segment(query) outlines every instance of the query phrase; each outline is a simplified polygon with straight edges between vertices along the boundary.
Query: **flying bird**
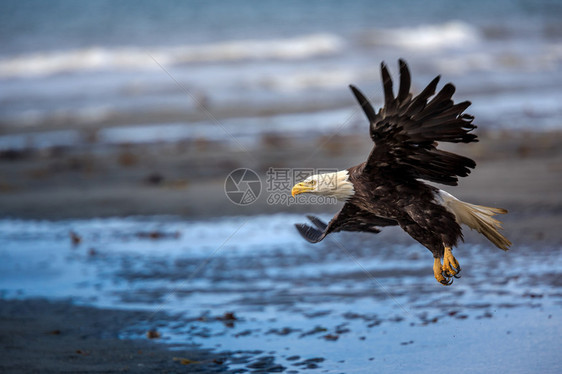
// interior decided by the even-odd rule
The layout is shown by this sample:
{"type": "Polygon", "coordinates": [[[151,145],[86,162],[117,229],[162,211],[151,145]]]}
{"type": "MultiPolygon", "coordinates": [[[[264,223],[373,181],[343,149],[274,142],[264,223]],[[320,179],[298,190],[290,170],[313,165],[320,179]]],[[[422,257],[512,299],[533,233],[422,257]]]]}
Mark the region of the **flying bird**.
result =
{"type": "Polygon", "coordinates": [[[462,269],[452,253],[452,248],[463,238],[461,223],[476,230],[501,250],[508,250],[511,242],[500,233],[501,222],[492,217],[498,214],[505,214],[508,210],[471,204],[458,199],[449,193],[425,182],[431,182],[451,186],[457,185],[459,177],[466,177],[476,165],[472,159],[439,149],[437,142],[465,143],[478,142],[477,136],[471,132],[477,127],[472,123],[474,117],[463,112],[472,104],[466,101],[455,104],[452,99],[456,87],[449,82],[435,95],[440,76],[433,79],[421,93],[414,97],[410,91],[411,79],[409,68],[403,60],[399,60],[400,80],[397,97],[393,91],[393,82],[385,63],[380,64],[384,95],[384,106],[377,113],[363,93],[351,84],[350,88],[369,121],[369,133],[374,146],[366,161],[360,164],[338,172],[312,175],[292,188],[292,195],[307,193],[334,197],[346,203],[328,224],[313,216],[307,216],[313,225],[296,224],[297,229],[306,240],[312,243],[319,242],[331,233],[341,231],[354,231],[379,233],[381,227],[398,225],[408,234],[431,251],[434,257],[433,270],[436,281],[449,286],[462,269]]]}

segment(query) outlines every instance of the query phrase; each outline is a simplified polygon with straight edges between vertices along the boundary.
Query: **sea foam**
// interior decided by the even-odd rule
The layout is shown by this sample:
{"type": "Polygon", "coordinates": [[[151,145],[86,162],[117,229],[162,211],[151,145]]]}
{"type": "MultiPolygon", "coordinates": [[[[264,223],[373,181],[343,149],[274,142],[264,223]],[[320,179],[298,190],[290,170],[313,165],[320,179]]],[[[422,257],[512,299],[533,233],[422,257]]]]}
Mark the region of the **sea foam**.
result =
{"type": "Polygon", "coordinates": [[[398,47],[413,50],[436,50],[454,47],[462,47],[477,43],[481,38],[479,30],[475,27],[460,21],[452,21],[441,24],[430,24],[413,27],[406,27],[374,30],[370,34],[370,42],[377,45],[385,45],[398,47]]]}
{"type": "Polygon", "coordinates": [[[343,43],[339,37],[331,34],[311,34],[292,38],[263,40],[237,40],[198,45],[143,48],[126,46],[118,48],[99,47],[62,51],[37,53],[16,56],[0,60],[0,77],[42,76],[55,74],[90,71],[136,69],[159,69],[155,61],[163,65],[168,65],[192,63],[231,62],[243,60],[264,59],[295,60],[336,53],[341,50],[343,43]]]}

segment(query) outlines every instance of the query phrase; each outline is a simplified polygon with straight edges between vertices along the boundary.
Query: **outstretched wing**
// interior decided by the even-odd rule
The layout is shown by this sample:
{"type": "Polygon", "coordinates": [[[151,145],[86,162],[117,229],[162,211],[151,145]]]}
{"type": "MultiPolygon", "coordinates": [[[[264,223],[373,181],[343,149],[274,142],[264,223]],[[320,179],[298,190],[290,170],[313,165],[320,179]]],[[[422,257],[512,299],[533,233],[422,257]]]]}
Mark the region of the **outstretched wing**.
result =
{"type": "Polygon", "coordinates": [[[381,232],[377,227],[397,225],[396,221],[376,216],[359,208],[352,204],[346,203],[339,212],[333,217],[331,221],[327,224],[318,218],[310,215],[306,217],[313,223],[314,227],[306,224],[295,224],[300,234],[309,242],[314,243],[321,241],[327,235],[332,232],[345,231],[358,231],[376,233],[381,232]]]}
{"type": "Polygon", "coordinates": [[[404,60],[399,60],[400,70],[400,82],[398,95],[394,97],[392,80],[385,64],[380,64],[386,105],[376,113],[366,97],[354,85],[350,87],[370,122],[370,135],[375,145],[365,165],[365,172],[389,172],[398,175],[456,186],[459,177],[467,176],[476,165],[472,159],[449,152],[437,149],[438,141],[458,143],[466,143],[478,141],[476,135],[469,133],[477,127],[472,124],[473,116],[463,113],[470,105],[469,100],[454,105],[452,98],[456,88],[449,82],[434,96],[440,76],[436,77],[419,95],[413,98],[410,92],[411,79],[408,67],[404,60]]]}

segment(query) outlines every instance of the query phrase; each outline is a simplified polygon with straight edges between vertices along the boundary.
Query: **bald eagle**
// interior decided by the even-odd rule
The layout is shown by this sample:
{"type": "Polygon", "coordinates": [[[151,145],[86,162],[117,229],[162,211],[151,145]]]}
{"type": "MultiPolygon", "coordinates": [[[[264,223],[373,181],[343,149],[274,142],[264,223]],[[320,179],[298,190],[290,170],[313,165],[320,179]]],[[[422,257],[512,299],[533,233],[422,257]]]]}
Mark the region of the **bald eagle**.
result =
{"type": "Polygon", "coordinates": [[[328,224],[313,216],[308,216],[313,225],[296,224],[297,229],[306,240],[313,243],[319,242],[330,233],[341,231],[356,231],[379,233],[381,227],[399,225],[405,232],[432,252],[434,259],[433,270],[436,281],[449,286],[462,269],[451,250],[463,236],[460,225],[464,224],[482,234],[500,249],[507,250],[512,243],[500,233],[501,223],[493,215],[508,213],[505,209],[487,207],[463,202],[447,192],[424,182],[432,182],[452,186],[457,185],[459,177],[466,177],[476,165],[472,159],[439,149],[437,142],[468,143],[478,141],[477,136],[471,133],[476,127],[472,122],[475,117],[464,113],[471,103],[466,101],[455,104],[451,98],[456,88],[449,82],[435,95],[440,76],[433,79],[421,93],[414,97],[410,92],[411,78],[408,66],[403,60],[399,60],[400,82],[397,97],[393,92],[393,83],[386,65],[381,63],[381,71],[384,94],[384,107],[376,112],[360,90],[351,85],[350,88],[370,123],[369,132],[374,146],[366,162],[338,172],[313,175],[292,187],[292,195],[308,193],[334,197],[346,203],[328,224]]]}

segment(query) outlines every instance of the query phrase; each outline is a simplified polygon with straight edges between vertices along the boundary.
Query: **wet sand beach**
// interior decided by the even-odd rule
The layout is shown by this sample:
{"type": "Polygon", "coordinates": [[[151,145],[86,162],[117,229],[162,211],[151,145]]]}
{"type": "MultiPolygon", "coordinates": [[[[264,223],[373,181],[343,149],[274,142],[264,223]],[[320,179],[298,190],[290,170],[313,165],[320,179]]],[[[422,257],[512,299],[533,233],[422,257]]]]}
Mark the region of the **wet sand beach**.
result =
{"type": "MultiPolygon", "coordinates": [[[[173,143],[139,144],[120,144],[98,148],[95,144],[87,148],[59,147],[50,149],[5,151],[0,154],[2,174],[0,185],[0,200],[2,217],[57,219],[143,215],[176,215],[193,218],[284,212],[335,211],[331,206],[267,204],[268,169],[315,169],[328,168],[340,170],[364,161],[373,143],[366,135],[329,133],[324,137],[298,138],[287,136],[266,136],[259,142],[250,146],[241,146],[233,141],[229,144],[201,141],[173,143]],[[238,168],[249,168],[259,175],[264,191],[254,203],[242,206],[231,203],[224,192],[225,180],[229,173],[238,168]]],[[[446,148],[475,159],[477,166],[468,177],[460,180],[459,186],[446,188],[461,199],[486,205],[511,207],[511,214],[532,213],[540,215],[559,212],[561,201],[558,189],[561,169],[560,132],[480,132],[480,142],[446,148]]],[[[278,191],[288,195],[290,187],[278,191]]]]}
{"type": "Polygon", "coordinates": [[[130,326],[150,317],[149,313],[131,312],[75,306],[68,302],[38,299],[5,302],[0,302],[0,343],[2,347],[0,368],[6,373],[22,373],[33,372],[50,373],[73,372],[128,372],[151,373],[155,372],[170,373],[182,371],[182,359],[189,358],[198,364],[191,366],[188,371],[198,373],[227,372],[220,365],[222,356],[211,353],[198,347],[183,347],[172,352],[166,347],[145,339],[127,340],[120,337],[123,326],[130,326]]]}

